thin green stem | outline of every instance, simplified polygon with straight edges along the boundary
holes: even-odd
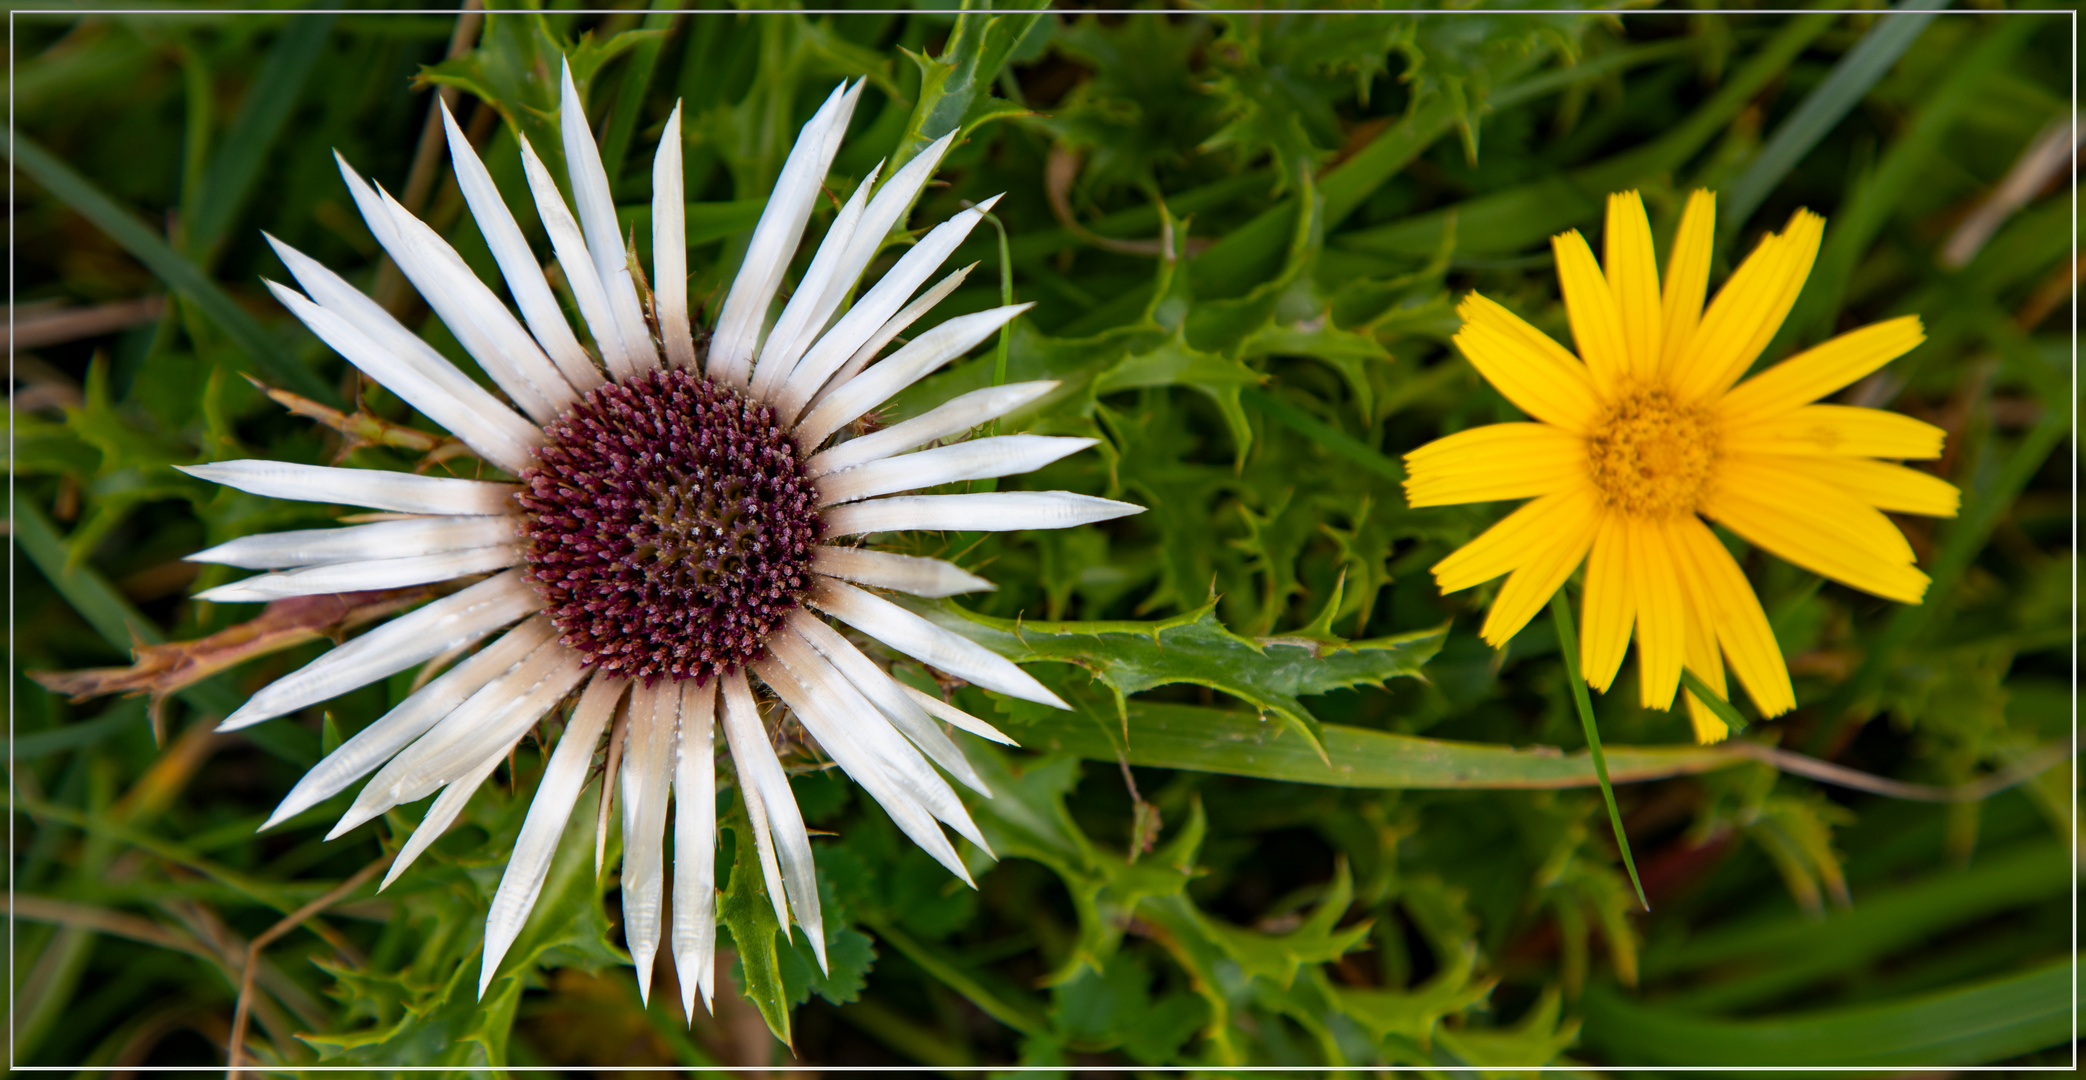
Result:
[[[1007,231],[997,216],[987,212],[984,217],[992,224],[998,235],[998,250],[1003,306],[1013,306],[1013,268]],[[1003,385],[1006,380],[1012,328],[1011,322],[1000,329],[995,353],[993,386]]]
[[[1579,666],[1579,652],[1572,609],[1564,588],[1560,587],[1552,597],[1551,610],[1566,671],[1617,845],[1640,904],[1648,911],[1649,907],[1614,796],[1587,688]]]
[[[1681,676],[1682,682],[1686,689],[1702,702],[1725,723],[1731,734],[1736,734],[1748,726],[1744,718],[1729,701],[1719,695],[1691,670],[1684,667]]]

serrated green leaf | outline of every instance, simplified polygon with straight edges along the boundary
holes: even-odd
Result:
[[[876,957],[874,944],[869,937],[850,927],[838,925],[827,934],[827,970],[822,972],[806,938],[802,933],[794,935],[788,946],[778,951],[779,968],[788,1004],[792,1008],[804,1004],[813,992],[833,1005],[850,1004],[859,998]]]
[[[1552,14],[1525,11],[1509,13],[1460,13],[1416,16],[1414,31],[1397,45],[1409,62],[1404,78],[1412,87],[1416,104],[1438,96],[1450,102],[1468,160],[1476,162],[1479,150],[1479,119],[1489,110],[1495,72],[1514,68],[1553,50],[1576,62],[1579,37],[1595,16],[1563,11]]]
[[[764,881],[743,802],[735,801],[732,813],[725,826],[735,832],[735,854],[730,879],[720,903],[719,913],[730,933],[738,955],[742,989],[747,999],[753,1003],[776,1038],[787,1046],[792,1042],[791,1005],[776,941],[779,928]]]
[[[1549,986],[1512,1028],[1440,1027],[1434,1033],[1435,1044],[1465,1065],[1500,1068],[1540,1066],[1550,1064],[1577,1041],[1581,1023],[1577,1018],[1561,1019],[1562,995],[1555,986]]]
[[[939,57],[911,56],[921,76],[920,92],[892,162],[893,169],[901,166],[929,143],[952,131],[968,132],[990,119],[1023,113],[1027,110],[991,98],[991,88],[1001,69],[1041,17],[1038,13],[968,13],[961,14]]]
[[[1122,953],[1112,960],[1104,971],[1087,970],[1053,989],[1053,1005],[1050,1016],[1056,1034],[1072,1049],[1091,1053],[1121,1048],[1134,1060],[1147,1065],[1173,1061],[1181,1046],[1207,1021],[1208,1006],[1193,994],[1181,992],[1152,996],[1154,976],[1140,954]]]
[[[1074,978],[1085,968],[1102,971],[1119,948],[1128,919],[1147,898],[1178,895],[1192,874],[1193,861],[1205,827],[1199,804],[1187,825],[1165,850],[1135,863],[1097,848],[1072,821],[1063,799],[1079,779],[1079,762],[1069,757],[1047,758],[1016,770],[1000,752],[975,745],[969,756],[995,797],[977,802],[972,810],[994,851],[1001,856],[1033,859],[1051,868],[1063,880],[1079,919],[1080,935],[1071,952],[1044,981],[1052,986]]]
[[[1210,48],[1214,71],[1209,85],[1222,104],[1226,125],[1200,145],[1204,151],[1230,147],[1245,162],[1267,153],[1277,160],[1277,193],[1310,172],[1342,144],[1343,130],[1334,103],[1357,93],[1366,102],[1369,82],[1386,68],[1394,45],[1409,39],[1414,25],[1409,17],[1346,18],[1324,14],[1251,13],[1215,15],[1224,32]]]
[[[48,475],[87,476],[97,468],[102,457],[100,449],[82,438],[68,425],[9,408],[5,428],[0,430],[0,461],[10,474],[17,476]]]
[[[1186,386],[1204,394],[1216,405],[1228,425],[1236,453],[1242,461],[1251,440],[1251,431],[1240,403],[1240,390],[1259,386],[1265,378],[1235,360],[1194,349],[1177,337],[1148,351],[1132,354],[1096,377],[1091,388],[1096,395],[1145,387]]]
[[[1192,54],[1207,43],[1208,26],[1200,21],[1137,17],[1106,24],[1091,14],[1059,30],[1054,41],[1058,50],[1092,69],[1092,75],[1078,85],[1041,120],[1064,145],[1085,155],[1075,191],[1101,198],[1126,188],[1148,191],[1157,184],[1159,169],[1183,165],[1189,157],[1184,148],[1204,141],[1219,127],[1218,100],[1203,90],[1189,62]]]
[[[1334,960],[1359,946],[1371,928],[1367,921],[1335,929],[1353,899],[1352,875],[1343,861],[1337,869],[1324,899],[1301,925],[1283,934],[1270,934],[1238,927],[1176,905],[1175,914],[1190,915],[1196,928],[1237,967],[1245,978],[1266,978],[1278,986],[1288,988],[1302,969]]]
[[[948,604],[933,610],[929,617],[1017,662],[1060,661],[1079,665],[1113,689],[1126,726],[1128,722],[1128,695],[1161,686],[1186,683],[1222,691],[1281,718],[1325,760],[1322,726],[1298,698],[1415,675],[1440,646],[1442,630],[1365,641],[1333,642],[1295,638],[1248,639],[1232,633],[1216,620],[1214,601],[1188,613],[1156,622],[1039,622],[993,619]]]
[[[596,969],[628,960],[609,944],[602,885],[594,875],[591,831],[582,824],[566,828],[534,907],[482,999],[476,993],[486,913],[506,856],[530,800],[481,789],[466,808],[464,818],[499,839],[458,854],[443,854],[446,837],[385,894],[400,897],[410,921],[424,925],[429,944],[394,973],[329,966],[349,1017],[378,1021],[360,1030],[303,1036],[329,1063],[383,1065],[402,1062],[497,1067],[507,1064],[507,1040],[523,991],[537,980],[540,966]],[[574,809],[573,822],[592,822],[595,796],[591,789]],[[459,827],[450,836],[473,831]]]
[[[571,43],[562,37],[541,11],[496,11],[487,13],[477,46],[461,55],[424,67],[416,78],[419,83],[461,88],[495,108],[510,128],[526,137],[553,177],[562,181],[566,175],[559,122],[561,65],[568,63],[582,102],[587,101],[593,78],[608,61],[644,42],[660,39],[664,30],[631,30],[597,41],[590,32]]]

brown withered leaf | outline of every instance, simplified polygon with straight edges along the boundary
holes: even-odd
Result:
[[[150,713],[156,738],[162,731],[162,709],[165,699],[184,687],[246,661],[322,637],[338,638],[343,631],[444,593],[453,585],[444,583],[401,588],[289,598],[270,602],[258,617],[197,640],[159,644],[134,643],[131,666],[60,672],[29,672],[29,677],[53,692],[65,694],[75,703],[110,694],[151,695]]]

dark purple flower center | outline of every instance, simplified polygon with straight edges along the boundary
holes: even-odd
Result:
[[[692,372],[669,369],[596,389],[545,429],[549,440],[522,478],[528,574],[565,644],[581,652],[587,664],[652,682],[665,677],[702,680],[762,657],[768,633],[796,606],[810,579],[811,547],[822,533],[815,490],[795,446],[768,407]]]

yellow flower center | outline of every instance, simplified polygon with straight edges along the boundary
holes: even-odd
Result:
[[[1695,512],[1711,478],[1719,453],[1718,433],[1706,410],[1677,402],[1664,387],[1630,387],[1614,400],[1588,439],[1588,458],[1591,477],[1607,509],[1637,517],[1664,518]]]

